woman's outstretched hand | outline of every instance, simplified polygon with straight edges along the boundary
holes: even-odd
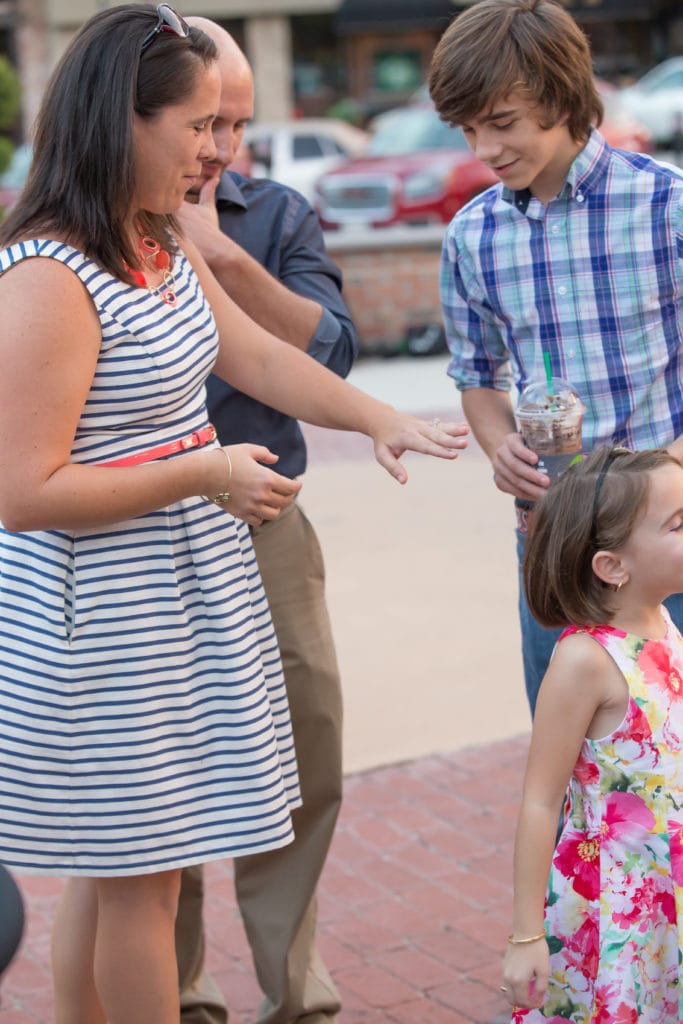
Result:
[[[466,448],[469,429],[466,423],[444,422],[437,419],[428,422],[407,414],[402,414],[390,408],[378,420],[371,433],[377,460],[399,483],[404,484],[408,478],[407,472],[399,460],[402,454],[407,451],[413,451],[445,459],[456,459],[460,451]]]
[[[245,443],[225,447],[233,467],[228,488],[230,497],[225,510],[253,526],[259,526],[266,520],[274,520],[294,499],[301,488],[301,482],[284,476],[269,468],[278,461],[278,456],[262,445]]]

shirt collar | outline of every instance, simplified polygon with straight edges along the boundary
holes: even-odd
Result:
[[[226,203],[238,206],[243,209],[247,209],[247,203],[237,183],[236,177],[234,173],[226,170],[222,174],[215,195],[216,202]]]
[[[610,158],[611,148],[604,138],[597,130],[593,128],[586,144],[577,155],[570,168],[567,181],[571,191],[571,196],[576,199],[582,194],[596,190],[607,170]]]
[[[579,152],[570,166],[565,185],[560,193],[562,197],[573,198],[581,204],[586,193],[595,190],[606,172],[609,163],[611,148],[597,129],[593,128],[586,144]],[[526,214],[529,204],[533,198],[532,193],[527,189],[514,191],[503,185],[502,198],[511,205],[515,206],[522,214]]]

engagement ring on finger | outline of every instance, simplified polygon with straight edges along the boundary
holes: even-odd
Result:
[[[508,990],[506,986],[502,985],[500,987],[500,991],[503,992],[507,992]]]

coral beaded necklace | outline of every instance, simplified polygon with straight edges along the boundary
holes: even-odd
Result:
[[[139,270],[133,269],[126,264],[124,266],[138,287],[147,288],[150,293],[159,295],[163,302],[172,307],[177,306],[177,296],[175,290],[175,281],[171,266],[171,258],[169,253],[161,247],[158,241],[150,236],[140,235],[138,243],[138,252],[143,262],[154,269],[162,271],[163,277],[161,284],[156,287],[149,287],[145,275]]]

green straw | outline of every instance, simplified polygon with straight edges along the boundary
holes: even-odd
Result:
[[[551,367],[550,364],[550,357],[548,352],[544,351],[543,355],[547,382],[548,394],[551,398],[554,396]]]

